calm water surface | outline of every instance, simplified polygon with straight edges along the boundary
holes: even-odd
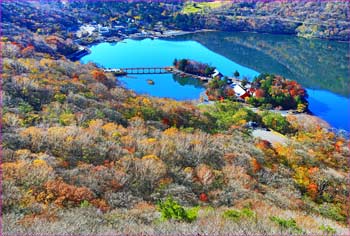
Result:
[[[171,40],[156,39],[132,40],[128,39],[115,44],[103,43],[91,47],[92,53],[80,59],[83,63],[94,62],[107,68],[167,66],[172,65],[174,58],[187,58],[207,63],[217,67],[225,75],[231,75],[237,69],[241,75],[252,79],[260,73],[266,72],[280,74],[290,79],[296,80],[307,88],[309,96],[309,108],[316,115],[324,119],[334,127],[350,131],[350,86],[348,65],[349,57],[348,44],[317,40],[307,40],[289,36],[269,35],[246,33],[233,33],[212,32],[180,36]],[[204,89],[200,82],[196,80],[179,78],[170,74],[160,75],[134,75],[118,78],[124,85],[138,93],[161,97],[167,97],[179,100],[198,99],[200,94]],[[149,85],[146,79],[152,79],[156,84]]]

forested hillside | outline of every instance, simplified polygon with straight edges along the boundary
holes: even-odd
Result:
[[[2,6],[2,21],[5,23],[3,27],[5,31],[13,31],[14,26],[25,27],[31,31],[40,34],[56,33],[62,35],[66,35],[82,23],[98,23],[102,25],[110,25],[122,20],[134,19],[136,27],[151,29],[159,20],[167,29],[175,29],[192,30],[205,28],[228,31],[247,31],[280,34],[292,34],[309,38],[317,38],[348,41],[350,33],[349,12],[349,1],[314,1],[310,0],[296,1],[224,1],[226,0],[206,2],[200,1],[161,1],[157,2],[149,1],[91,1],[82,0],[78,1],[40,1],[40,6],[34,2],[29,4],[25,1],[3,1]]]
[[[230,1],[216,1],[223,3],[214,7],[208,7],[196,12],[203,15],[208,15],[206,23],[209,27],[218,28],[229,31],[250,31],[283,34],[295,34],[302,37],[310,37],[339,40],[349,40],[349,33],[350,27],[349,20],[349,2],[345,1],[311,1],[305,0],[301,1],[251,1],[231,3]],[[185,9],[192,8],[196,9],[197,3],[187,3],[184,7],[184,13],[189,12]]]
[[[2,2],[4,28],[1,42],[2,58],[2,159],[1,163],[2,179],[2,226],[4,235],[67,234],[102,234],[131,233],[154,234],[220,234],[236,232],[242,234],[348,234],[349,197],[348,174],[349,141],[344,135],[331,132],[314,117],[305,114],[300,116],[290,115],[284,117],[270,112],[253,112],[241,103],[225,100],[209,105],[199,105],[195,102],[184,102],[138,95],[122,87],[112,74],[103,72],[97,65],[69,61],[66,56],[77,49],[69,28],[75,20],[75,10],[62,16],[60,10],[36,3],[14,2]],[[287,143],[273,143],[253,137],[247,125],[251,120],[271,129],[285,129]],[[84,11],[83,5],[72,4],[80,11]],[[58,15],[45,18],[54,9]]]

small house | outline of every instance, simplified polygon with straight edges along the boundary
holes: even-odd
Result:
[[[251,96],[254,96],[256,89],[251,87],[247,90],[248,92]]]
[[[244,99],[249,96],[250,96],[248,92],[239,85],[234,83],[230,85],[233,89],[236,95],[237,96],[243,99]]]
[[[222,77],[224,76],[216,69],[215,69],[212,75],[212,78],[219,77],[221,80],[221,76]]]

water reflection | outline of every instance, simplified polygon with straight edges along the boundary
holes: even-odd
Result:
[[[225,75],[231,75],[237,69],[241,75],[252,79],[261,72],[275,73],[297,81],[307,88],[309,95],[309,108],[315,114],[328,122],[334,127],[350,131],[350,89],[349,72],[347,66],[349,56],[347,44],[327,41],[301,39],[290,36],[244,33],[227,33],[215,32],[182,36],[174,39],[136,40],[125,40],[121,43],[114,44],[102,43],[91,47],[91,53],[80,60],[85,63],[92,61],[107,68],[170,66],[175,58],[186,58],[211,64],[215,66]],[[170,74],[136,75],[129,77],[118,78],[126,87],[140,93],[160,97],[166,97],[178,100],[186,100],[197,99],[204,90],[199,81],[192,79],[175,77]],[[154,80],[154,85],[149,85],[148,80]]]
[[[183,86],[188,85],[195,86],[193,87],[200,88],[204,88],[204,85],[200,80],[192,78],[185,77],[181,77],[174,75],[172,75],[173,80]]]
[[[305,87],[317,89],[327,90],[343,96],[350,97],[349,52],[349,44],[331,41],[317,40],[310,40],[284,35],[257,34],[251,33],[206,32],[206,33],[193,34],[180,36],[172,40],[194,40],[199,42],[211,50],[224,56],[242,65],[260,72],[265,72],[279,74],[287,78],[298,81]]]

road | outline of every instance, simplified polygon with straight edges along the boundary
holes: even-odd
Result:
[[[285,136],[281,134],[274,131],[269,131],[261,129],[255,129],[254,131],[253,129],[252,135],[256,138],[258,138],[269,141],[274,147],[277,144],[287,145],[288,138]]]

